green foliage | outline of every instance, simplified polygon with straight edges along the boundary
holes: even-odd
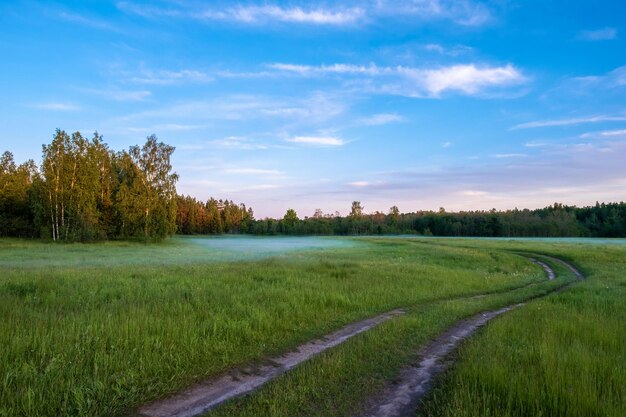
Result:
[[[206,203],[201,202],[190,196],[177,196],[177,210],[176,221],[178,233],[187,235],[204,234],[241,233],[248,232],[254,219],[252,208],[246,208],[245,204],[236,205],[233,201],[209,199]]]
[[[289,229],[289,234],[312,235],[377,235],[410,234],[442,236],[515,237],[626,237],[626,203],[610,203],[580,208],[555,204],[549,207],[535,210],[471,211],[454,213],[446,212],[443,208],[438,211],[422,211],[402,214],[396,206],[391,207],[388,214],[377,212],[365,215],[360,202],[354,201],[349,216],[343,217],[336,215],[323,215],[319,209],[314,216],[301,221],[294,227]],[[279,222],[264,219],[257,221],[250,231],[256,234],[278,234],[286,232],[280,225],[284,219]]]
[[[361,218],[363,214],[363,207],[359,201],[353,201],[352,204],[350,213],[350,217],[357,219]]]
[[[96,132],[91,140],[86,140],[79,131],[70,135],[61,130],[57,130],[51,143],[42,147],[43,157],[40,169],[31,161],[16,167],[11,154],[7,152],[2,156],[0,176],[0,236],[39,236],[58,241],[85,241],[118,238],[140,238],[146,240],[162,239],[176,231],[176,195],[175,184],[178,178],[176,174],[172,174],[170,160],[174,148],[158,142],[155,136],[149,137],[143,147],[131,147],[129,152],[113,153]]]
[[[31,189],[33,182],[38,179],[38,175],[36,167],[32,160],[18,166],[14,162],[13,155],[9,152],[5,152],[0,159],[0,236],[7,236],[30,237],[36,234],[33,218],[33,211],[30,204],[31,198]]]
[[[294,209],[288,209],[281,222],[284,233],[289,234],[293,232],[300,221]]]

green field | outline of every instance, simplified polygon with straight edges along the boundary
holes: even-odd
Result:
[[[0,240],[0,416],[126,416],[140,405],[241,364],[249,364],[335,330],[345,324],[400,307],[408,313],[347,341],[261,388],[256,394],[233,401],[209,414],[218,416],[237,415],[339,415],[352,416],[402,367],[414,360],[419,347],[460,318],[543,294],[575,278],[563,268],[557,268],[558,279],[547,283],[543,270],[517,254],[525,251],[557,255],[580,266],[589,278],[562,293],[549,295],[491,323],[459,351],[459,363],[442,380],[426,405],[432,415],[538,415],[537,409],[548,415],[623,415],[626,409],[624,390],[626,283],[626,245],[499,240],[380,238],[267,238],[223,237],[215,238],[175,238],[160,244],[119,243],[54,245],[22,240]],[[482,299],[467,297],[487,293]]]

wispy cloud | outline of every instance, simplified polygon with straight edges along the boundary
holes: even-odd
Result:
[[[273,190],[283,188],[283,186],[278,184],[260,184],[256,185],[253,185],[234,188],[228,188],[223,190],[224,192],[231,193],[238,193],[248,191],[258,191]]]
[[[213,80],[212,76],[205,72],[196,70],[186,69],[176,71],[166,70],[156,70],[158,71],[142,69],[139,74],[129,77],[127,81],[143,84],[167,85],[185,82],[202,83],[209,82]]]
[[[293,73],[302,76],[318,76],[326,74],[361,74],[373,76],[381,75],[385,73],[391,73],[395,71],[393,68],[379,67],[374,64],[364,65],[343,64],[323,65],[318,66],[310,65],[304,65],[285,63],[273,63],[268,65],[268,67],[279,71]]]
[[[490,193],[485,191],[471,190],[463,190],[465,191],[460,191],[459,194],[463,196],[476,197],[481,197],[489,195]]]
[[[621,121],[626,121],[626,116],[597,115],[593,116],[561,119],[535,121],[519,124],[512,127],[508,130],[513,130],[534,128],[567,126],[594,123],[604,122]]]
[[[469,0],[416,0],[400,2],[393,0],[375,0],[376,12],[380,15],[388,15],[407,18],[417,18],[423,20],[447,20],[463,26],[480,26],[485,24],[492,20],[492,13],[486,5],[480,2]]]
[[[491,155],[495,158],[501,159],[508,158],[517,158],[529,156],[527,154],[519,153],[504,153],[502,154],[497,154]]]
[[[376,114],[359,120],[359,123],[370,126],[376,126],[406,121],[405,117],[395,113],[379,113],[381,114]]]
[[[604,131],[599,134],[602,136],[608,137],[615,136],[626,136],[626,129],[621,129],[623,130],[618,130]]]
[[[348,185],[351,187],[359,188],[376,187],[384,186],[384,182],[379,180],[375,180],[377,181],[358,181],[350,182],[346,185]]]
[[[573,83],[578,84],[579,89],[586,87],[592,89],[600,87],[605,88],[609,88],[626,86],[626,66],[621,66],[611,71],[604,75],[596,76],[592,76],[576,77],[568,80],[566,83]]]
[[[285,175],[283,171],[267,169],[249,168],[229,168],[222,171],[229,174],[255,175],[274,176],[280,176]]]
[[[226,7],[209,7],[199,4],[174,3],[167,6],[156,6],[146,3],[124,1],[117,3],[117,7],[124,12],[148,18],[178,18],[202,21],[220,21],[251,25],[263,25],[277,23],[354,27],[362,26],[378,19],[394,19],[428,21],[450,21],[463,26],[481,26],[493,19],[489,8],[481,2],[470,0],[416,0],[401,2],[389,0],[344,1],[342,6],[330,6],[326,4],[318,4],[303,6],[287,6],[269,2],[259,5],[251,4]]]
[[[391,200],[405,210],[409,207],[420,209],[436,208],[442,206],[455,210],[523,207],[542,207],[555,201],[560,201],[569,204],[592,204],[597,200],[620,201],[626,179],[623,173],[623,153],[626,149],[626,141],[620,140],[597,145],[591,144],[563,146],[543,150],[532,158],[524,158],[512,165],[508,159],[492,159],[490,163],[469,166],[455,165],[428,168],[408,169],[383,173],[377,178],[346,184],[345,188],[337,190],[338,202],[344,204],[347,195],[356,197],[367,206],[385,208]],[[349,194],[356,189],[359,194]],[[314,193],[307,191],[309,196]]]
[[[208,100],[190,100],[125,115],[117,118],[116,122],[125,122],[139,120],[156,120],[161,123],[165,120],[178,124],[182,119],[188,124],[190,120],[197,124],[212,120],[231,121],[285,119],[292,125],[314,125],[331,120],[344,112],[346,107],[339,95],[316,92],[307,96],[301,97],[278,96],[274,97],[261,95],[238,94],[224,95]]]
[[[319,25],[340,25],[353,24],[364,18],[365,14],[364,10],[360,8],[350,8],[337,10],[333,10],[320,8],[304,9],[299,7],[282,7],[274,5],[266,5],[262,6],[240,6],[216,11],[212,10],[208,10],[194,14],[194,17],[198,19],[235,21],[250,24],[255,24],[271,22],[300,23]]]
[[[332,147],[344,146],[346,142],[340,138],[323,136],[298,136],[286,139],[287,142],[302,144],[317,146]]]
[[[503,66],[493,66],[474,64],[463,64],[430,68],[419,68],[402,66],[390,67],[381,67],[374,64],[365,65],[339,64],[314,66],[282,63],[273,63],[268,66],[278,71],[295,74],[305,77],[318,77],[330,74],[367,78],[384,78],[388,83],[378,83],[370,88],[374,91],[384,93],[417,97],[438,97],[446,91],[452,91],[467,95],[478,95],[492,88],[519,85],[529,80],[521,71],[511,64]]]
[[[67,11],[62,11],[57,14],[58,18],[64,21],[73,23],[88,27],[88,28],[93,29],[106,30],[116,32],[122,32],[122,30],[118,27],[105,20],[97,18],[89,17],[79,14]]]
[[[540,148],[548,146],[548,144],[544,142],[530,141],[532,142],[528,142],[524,143],[524,147],[531,148]]]
[[[258,6],[252,5],[221,8],[193,7],[176,8],[172,7],[167,8],[128,2],[118,2],[117,7],[126,12],[149,18],[185,18],[203,21],[221,21],[236,22],[244,24],[263,24],[275,22],[308,24],[315,25],[351,25],[365,19],[365,10],[359,7],[341,8],[326,8],[320,7],[304,8],[295,6],[289,7],[267,4]]]
[[[443,55],[454,57],[469,53],[474,49],[468,46],[462,45],[456,45],[451,47],[447,47],[436,43],[430,43],[428,44],[424,44],[422,48],[427,51],[437,53]]]
[[[626,136],[626,129],[622,129],[620,130],[612,130],[596,132],[591,132],[580,135],[581,138],[586,138],[603,137],[605,138]]]
[[[264,144],[260,144],[248,138],[239,136],[230,136],[224,138],[215,140],[211,142],[215,146],[228,149],[241,150],[264,150],[269,148],[269,146]]]
[[[370,185],[370,182],[366,181],[354,181],[356,182],[351,182],[347,184],[354,187],[366,187]]]
[[[560,100],[564,99],[570,101],[573,99],[577,100],[584,99],[586,104],[591,105],[592,102],[597,102],[590,109],[596,108],[611,99],[617,98],[625,93],[626,81],[626,65],[615,68],[605,73],[596,75],[582,75],[565,78],[553,88],[547,91],[542,97],[543,99]]]
[[[46,110],[66,112],[75,111],[81,110],[79,106],[74,104],[62,102],[46,102],[42,103],[38,103],[31,106],[38,109]]]
[[[118,101],[142,101],[146,99],[151,96],[151,92],[147,90],[125,90],[115,88],[111,89],[82,89],[81,91],[103,97],[113,100]]]
[[[167,123],[162,124],[156,124],[151,126],[143,127],[128,127],[122,130],[126,132],[137,133],[145,133],[147,134],[157,132],[180,132],[201,129],[207,127],[206,125],[193,125],[189,124]]]
[[[590,41],[597,41],[612,40],[617,39],[618,33],[617,29],[612,27],[605,27],[605,28],[594,30],[586,30],[579,32],[577,38],[581,40]]]
[[[169,7],[155,6],[151,4],[145,4],[125,1],[121,1],[116,3],[117,8],[127,13],[137,15],[146,18],[161,18],[184,17],[188,17],[188,13],[181,9],[168,6]]]

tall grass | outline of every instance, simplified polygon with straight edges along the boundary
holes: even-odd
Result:
[[[588,273],[587,279],[564,292],[550,296],[511,313],[486,328],[479,336],[467,343],[458,355],[458,365],[441,381],[441,385],[426,402],[422,415],[435,416],[581,416],[626,416],[626,298],[626,247],[567,247],[563,245],[538,248],[573,260]]]
[[[151,246],[128,243],[53,246],[14,240],[0,240],[0,410],[1,416],[122,416],[138,405],[181,388],[203,377],[289,349],[297,344],[330,331],[346,323],[398,307],[409,307],[481,292],[501,292],[545,279],[540,268],[512,255],[490,250],[433,247],[405,241],[376,239],[340,248],[314,250],[243,262],[220,262],[203,248],[180,241]],[[438,324],[457,316],[441,312],[431,313]],[[481,307],[476,303],[468,312]]]

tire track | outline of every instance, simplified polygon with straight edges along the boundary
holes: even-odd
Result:
[[[254,367],[236,369],[226,374],[206,381],[176,395],[151,403],[140,408],[138,412],[139,416],[154,417],[191,417],[200,415],[228,400],[251,392],[273,379],[314,356],[399,315],[404,314],[404,310],[395,310],[364,320],[350,324],[322,338],[308,342],[300,346],[294,351],[268,360],[266,364]]]
[[[397,309],[383,314],[347,325],[332,333],[299,346],[294,351],[266,360],[264,364],[242,368],[236,368],[227,373],[209,379],[177,394],[149,403],[139,408],[136,415],[146,417],[195,417],[212,409],[229,400],[252,392],[271,380],[287,372],[301,363],[359,334],[369,330],[399,315],[404,314],[403,310]],[[483,313],[467,321],[463,329],[457,329],[456,325],[439,338],[450,333],[449,337],[467,337],[486,322],[503,313],[519,306],[515,305],[495,311]],[[554,271],[545,263],[533,258],[528,258],[533,262],[543,267],[550,280],[555,277]],[[485,297],[494,293],[486,293],[477,295],[452,298],[445,301]],[[448,350],[433,349],[433,354],[446,355],[454,346]],[[502,293],[519,289],[513,288]],[[442,339],[439,344],[445,344]]]
[[[432,386],[433,377],[444,371],[453,364],[448,355],[456,349],[461,341],[469,337],[492,319],[514,309],[521,307],[525,303],[520,303],[507,306],[497,310],[480,313],[468,319],[459,321],[420,350],[420,361],[417,366],[413,365],[402,370],[398,379],[392,386],[388,386],[376,399],[371,402],[364,416],[369,417],[395,417],[414,416],[418,410],[420,402]],[[584,275],[572,265],[560,259],[548,256],[543,257],[564,266],[574,273],[579,280],[584,279]],[[534,258],[527,259],[543,267],[550,281],[556,277],[554,270],[547,264]],[[543,296],[565,289],[572,284],[570,283],[551,291]]]

